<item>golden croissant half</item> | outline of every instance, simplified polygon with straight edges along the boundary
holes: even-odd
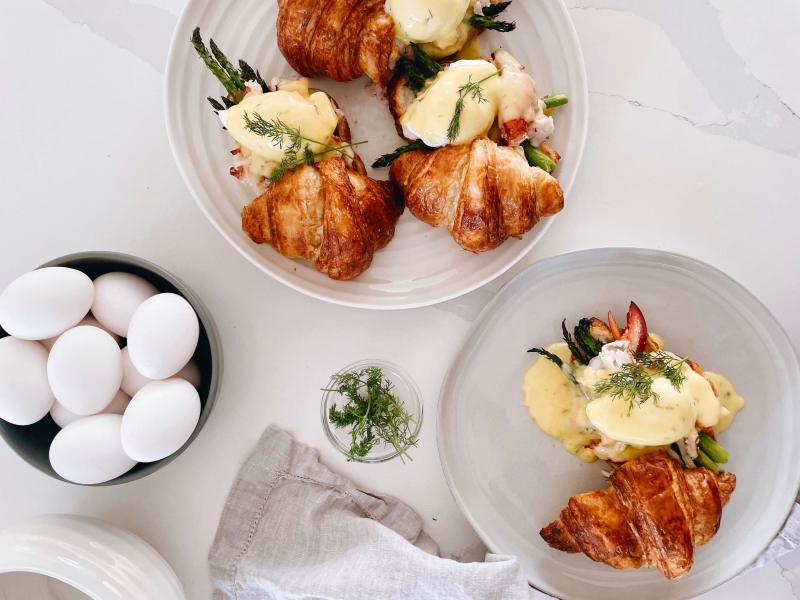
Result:
[[[559,518],[541,530],[540,535],[553,548],[571,553],[582,552],[592,559],[618,569],[630,569],[644,566],[657,568],[668,579],[678,579],[688,572],[693,562],[694,549],[707,543],[718,532],[723,508],[735,489],[736,479],[732,473],[714,474],[706,468],[682,469],[678,462],[662,451],[644,455],[619,467],[609,478],[610,488],[572,496]]]
[[[390,177],[400,187],[410,212],[419,219],[434,227],[446,227],[455,241],[463,248],[472,252],[484,252],[498,247],[509,237],[519,237],[531,230],[541,218],[554,215],[563,209],[564,199],[562,189],[556,179],[538,167],[531,167],[523,157],[510,147],[500,146],[488,138],[480,138],[469,144],[442,147],[434,150],[416,150],[402,155],[391,164]]]
[[[303,76],[325,75],[335,80],[344,82],[358,78],[364,73],[381,86],[385,86],[399,56],[394,20],[385,10],[386,0],[279,0],[279,10],[277,24],[277,36],[279,49],[289,64]]]
[[[402,198],[394,183],[372,180],[357,170],[348,167],[344,159],[337,157],[310,166],[306,165],[288,173],[279,181],[269,186],[265,193],[246,206],[243,212],[243,229],[255,243],[268,243],[284,257],[310,259],[318,270],[337,280],[351,280],[369,268],[376,250],[385,247],[393,237],[397,221],[404,209]]]

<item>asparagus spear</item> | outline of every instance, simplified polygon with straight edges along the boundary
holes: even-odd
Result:
[[[514,22],[497,21],[492,18],[481,15],[472,15],[468,22],[471,26],[484,29],[498,31],[503,33],[510,32],[516,29],[516,23]]]
[[[522,145],[526,158],[531,166],[539,167],[548,173],[550,173],[556,168],[557,163],[537,148],[531,145],[530,142],[526,141]]]
[[[417,67],[414,63],[405,57],[401,57],[398,61],[398,66],[405,75],[409,86],[416,96],[421,91],[425,84],[426,78],[422,72]]]
[[[412,42],[411,45],[414,53],[417,60],[429,74],[429,78],[435,77],[440,72],[444,69],[442,66],[434,60],[416,44]]]
[[[208,51],[200,35],[200,28],[198,27],[193,31],[191,42],[199,55],[206,65],[222,84],[229,93],[233,95],[240,91],[235,82],[231,79],[226,71],[214,58]]]
[[[574,328],[574,337],[576,345],[580,348],[584,355],[590,360],[600,354],[603,345],[590,335],[591,320],[584,318],[579,321],[579,325]]]
[[[216,111],[225,111],[226,109],[225,107],[213,98],[209,96],[207,99],[214,109]]]
[[[698,449],[698,458],[694,461],[699,465],[708,469],[717,475],[721,470],[717,464],[701,449]]]
[[[721,446],[710,436],[704,432],[699,432],[699,447],[705,454],[707,456],[716,463],[724,464],[728,462],[729,456],[726,450]]]
[[[374,168],[384,168],[390,166],[394,160],[395,160],[405,153],[425,148],[426,146],[422,140],[417,140],[417,141],[397,149],[392,153],[384,155],[375,161],[372,166]]]
[[[555,94],[557,95],[546,96],[540,99],[544,102],[546,108],[549,109],[554,108],[558,106],[564,105],[568,103],[568,99],[566,95],[562,94]]]
[[[212,38],[209,43],[213,56],[228,75],[230,79],[236,86],[238,90],[243,91],[246,89],[245,83],[239,73],[218,47]]]
[[[572,355],[579,364],[588,364],[589,360],[584,354],[575,342],[566,327],[566,318],[562,322],[562,330],[563,338],[569,349]]]
[[[491,17],[495,17],[503,12],[511,5],[511,1],[501,2],[484,7],[482,11],[484,16]]]
[[[526,352],[539,354],[557,365],[569,380],[577,385],[577,381],[570,366],[565,364],[557,355],[549,352],[543,348],[532,348]]]

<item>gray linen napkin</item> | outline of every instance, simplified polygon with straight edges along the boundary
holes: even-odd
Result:
[[[213,600],[406,600],[544,600],[550,597],[530,587],[515,557],[488,554],[485,562],[464,564],[438,557],[439,547],[422,529],[421,519],[408,507],[394,499],[359,491],[349,480],[335,474],[319,463],[319,452],[300,443],[275,426],[266,429],[255,451],[242,467],[226,503],[209,557],[214,588]],[[754,567],[794,548],[800,541],[800,513],[796,506],[784,530]]]

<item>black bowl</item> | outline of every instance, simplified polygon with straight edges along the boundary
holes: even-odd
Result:
[[[197,437],[210,415],[220,388],[223,362],[222,347],[215,325],[208,311],[196,295],[180,280],[163,269],[145,260],[124,254],[98,251],[73,254],[50,261],[40,267],[68,267],[84,272],[93,280],[103,274],[111,272],[125,272],[139,276],[154,285],[160,292],[177,294],[185,298],[193,307],[199,318],[200,330],[198,345],[193,357],[199,368],[201,376],[199,392],[201,403],[201,413],[198,424],[188,441],[172,455],[158,461],[138,464],[128,472],[110,481],[93,485],[104,486],[125,483],[139,479],[159,470],[177,458]],[[37,423],[26,426],[15,425],[0,419],[0,435],[13,450],[28,463],[53,478],[66,481],[55,472],[49,461],[49,449],[53,439],[60,429],[48,414]],[[0,339],[9,334],[0,327]]]

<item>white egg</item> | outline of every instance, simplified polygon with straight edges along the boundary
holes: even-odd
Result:
[[[119,344],[121,340],[120,336],[117,335],[105,328],[93,315],[89,314],[84,317],[78,324],[77,326],[93,326],[102,329],[111,335],[112,338]],[[59,336],[58,336],[39,341],[49,352]]]
[[[54,438],[49,451],[50,462],[56,473],[66,480],[81,484],[97,484],[112,480],[124,474],[136,465],[136,461],[132,459],[124,452],[121,442],[121,429],[123,417],[119,415],[102,414],[81,418],[62,429]]]
[[[109,330],[123,337],[128,337],[128,329],[132,316],[142,303],[149,298],[159,293],[156,287],[138,276],[121,272],[113,272],[99,276],[94,282],[95,291],[94,300],[91,308],[94,316]]]
[[[47,371],[48,353],[38,342],[17,339],[11,336],[0,339],[0,419],[16,425],[30,425],[42,419],[53,405],[55,398],[48,382]]]
[[[67,409],[56,400],[50,410],[50,414],[54,422],[62,429],[71,423],[82,418],[84,416],[73,413]]]
[[[81,415],[91,415],[102,411],[113,399],[119,390],[122,379],[122,363],[121,350],[110,334],[96,327],[88,326],[80,326],[65,332],[56,342],[51,350],[47,364],[47,373],[51,388],[57,400],[71,412]]]
[[[173,376],[185,366],[194,354],[199,338],[199,320],[193,308],[184,298],[175,294],[165,293],[154,296],[143,302],[133,315],[128,332],[128,345],[130,358],[139,373],[151,379],[160,380]]]
[[[152,462],[167,457],[182,447],[191,436],[199,420],[201,409],[201,403],[197,390],[187,381],[175,378],[150,382],[134,396],[124,414],[122,425],[122,445],[128,456],[140,462]]]
[[[126,346],[122,351],[123,369],[122,390],[128,395],[133,396],[146,385],[154,380],[146,377],[137,371],[130,358],[128,347]],[[173,377],[186,380],[199,390],[201,379],[200,369],[192,359]]]
[[[79,322],[90,310],[94,296],[94,287],[90,278],[79,270],[60,267],[50,267],[36,270],[22,276],[10,284],[0,296],[0,326],[12,336],[27,340],[42,340],[59,335]]]

